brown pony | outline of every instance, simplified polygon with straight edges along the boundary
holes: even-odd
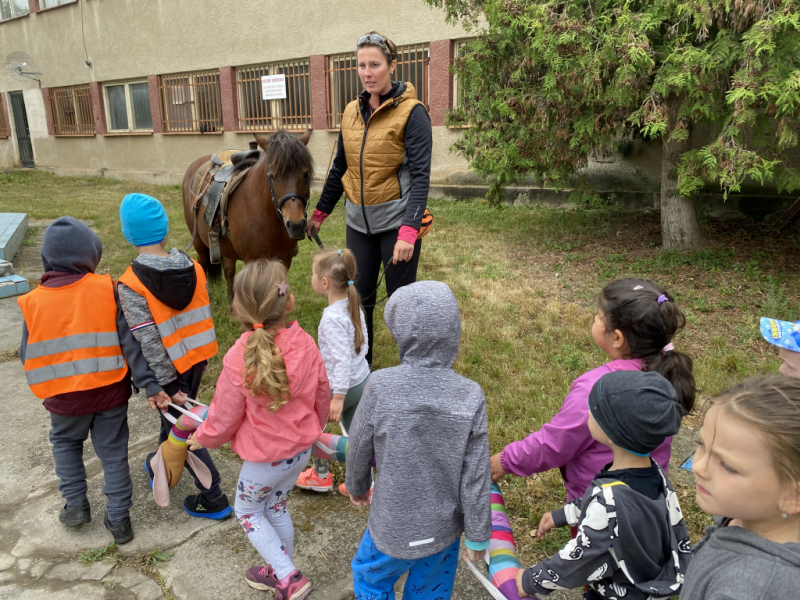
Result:
[[[246,262],[261,258],[278,258],[289,269],[293,258],[297,253],[297,242],[305,237],[307,204],[310,193],[310,177],[313,171],[312,158],[307,148],[311,130],[298,137],[285,131],[279,131],[265,138],[254,134],[258,144],[263,151],[257,159],[245,160],[236,167],[237,172],[249,166],[250,170],[228,200],[228,235],[220,238],[222,262],[229,298],[233,299],[233,281],[236,270],[236,262],[240,260]],[[211,264],[207,244],[209,227],[204,223],[202,206],[198,215],[193,245],[198,255],[198,262],[213,280],[220,277],[220,266]],[[193,162],[185,174],[182,189],[185,221],[191,233],[195,228],[194,198],[191,188],[193,179],[200,168],[206,169],[211,156],[207,155]]]

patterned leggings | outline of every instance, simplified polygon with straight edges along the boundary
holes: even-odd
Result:
[[[244,462],[240,474],[234,506],[236,516],[252,544],[267,563],[272,566],[278,579],[285,578],[296,569],[292,561],[294,532],[292,521],[287,509],[287,497],[307,463],[311,452],[310,448],[293,457],[272,463]]]

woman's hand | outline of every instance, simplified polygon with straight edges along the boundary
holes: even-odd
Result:
[[[394,248],[392,264],[396,264],[399,262],[406,262],[412,259],[415,245],[402,240],[397,240]]]
[[[524,573],[525,569],[524,568],[520,568],[517,573],[516,578],[516,582],[518,595],[522,598],[529,597],[525,592],[522,586],[522,577]]]
[[[507,473],[503,468],[501,461],[501,453],[497,453],[491,457],[490,461],[491,469],[491,478],[493,482],[497,482],[501,480]]]
[[[307,227],[307,235],[309,239],[312,239],[312,230],[318,234],[320,230],[322,223],[312,218],[308,220]]]
[[[203,445],[197,441],[196,436],[196,432],[190,436],[187,442],[188,450],[195,451],[203,448]]]
[[[338,423],[341,417],[345,395],[343,394],[334,394],[331,401],[329,412],[329,422]]]
[[[547,512],[540,521],[538,528],[537,535],[540,540],[543,540],[546,534],[556,527],[551,512]]]

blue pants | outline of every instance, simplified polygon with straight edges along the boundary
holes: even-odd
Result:
[[[352,563],[354,588],[356,600],[395,600],[394,585],[405,572],[409,572],[404,588],[403,600],[450,600],[452,593],[457,567],[460,539],[456,539],[449,547],[434,555],[414,560],[408,560],[392,558],[377,549],[367,528]]]

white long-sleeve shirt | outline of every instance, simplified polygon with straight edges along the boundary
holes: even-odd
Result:
[[[346,394],[349,389],[362,382],[370,373],[370,367],[366,360],[366,356],[368,349],[367,329],[363,310],[360,310],[361,324],[364,340],[359,353],[355,350],[355,330],[349,312],[349,302],[346,298],[336,302],[324,309],[318,330],[318,342],[327,373],[331,390],[335,394]]]

